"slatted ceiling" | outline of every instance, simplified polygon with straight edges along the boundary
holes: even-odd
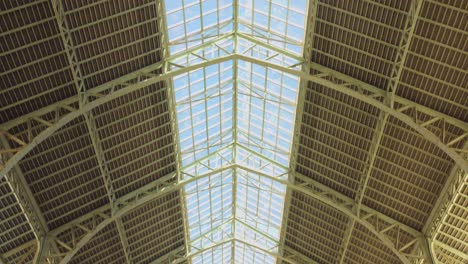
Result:
[[[32,192],[48,224],[51,229],[66,223],[75,218],[106,204],[108,199],[94,150],[83,117],[80,117],[37,146],[26,158],[21,161],[20,166]]]
[[[350,197],[354,197],[360,178],[365,167],[365,161],[367,157],[377,120],[378,110],[368,105],[353,99],[341,93],[332,91],[322,86],[314,85],[307,90],[302,123],[302,130],[301,143],[299,147],[298,168],[299,172],[343,193]]]
[[[364,199],[365,204],[398,220],[416,229],[422,229],[448,176],[453,166],[453,162],[440,152],[438,148],[429,143],[419,135],[404,128],[401,123],[390,117],[387,123],[377,155]]]
[[[124,98],[119,98],[103,105],[94,110],[96,123],[102,146],[113,181],[113,185],[119,197],[163,176],[175,171],[175,161],[173,141],[173,137],[168,109],[167,92],[165,88],[157,85],[153,85],[131,93]]]
[[[362,0],[353,2],[333,1],[320,1],[318,5],[314,39],[314,45],[311,60],[381,88],[385,88],[389,74],[390,75],[397,48],[401,37],[401,30],[404,24],[406,12],[409,8],[409,1],[393,1],[377,2]]]
[[[7,263],[23,264],[28,263],[33,263],[33,259],[36,251],[37,245],[37,241],[36,243],[35,239],[24,244],[24,246],[17,248],[5,253],[1,253]]]
[[[156,16],[157,12],[155,1],[127,1],[118,3],[103,1],[91,3],[80,7],[74,5],[72,1],[68,1],[64,4],[66,12],[65,19],[69,22],[69,26],[78,59],[78,63],[87,88],[94,87],[139,69],[147,65],[155,63],[161,59],[159,46],[160,38]],[[151,19],[151,23],[145,23],[143,27],[134,27],[135,24],[142,23]],[[80,8],[75,12],[75,8]]]
[[[443,248],[436,246],[435,247],[435,254],[437,258],[441,263],[460,264],[467,264],[466,259],[461,258],[463,257],[458,256],[447,250]]]
[[[336,263],[336,261],[343,236],[346,229],[346,224],[348,220],[346,216],[332,208],[317,201],[301,193],[293,192],[287,227],[285,241],[286,246],[296,250],[301,253],[320,263]]]
[[[458,191],[455,197],[453,206],[449,209],[449,213],[442,223],[440,230],[436,235],[436,239],[441,242],[445,244],[462,252],[468,252],[468,180],[465,180]]]
[[[405,64],[405,68],[402,74],[400,84],[401,88],[397,89],[398,94],[409,99],[462,120],[468,120],[468,108],[465,101],[468,96],[468,45],[467,22],[463,22],[468,18],[466,3],[458,4],[465,12],[453,8],[455,1],[444,4],[437,1],[425,1],[421,10],[421,18],[418,23],[409,50],[409,54]]]
[[[59,34],[58,27],[53,14],[52,8],[48,2],[40,2],[1,15],[0,40],[2,44],[0,48],[0,87],[0,122],[5,122],[76,94],[76,90],[73,86],[71,74],[69,70],[68,63]]]
[[[90,263],[88,264],[101,263],[110,263],[118,260],[119,263],[124,263],[126,262],[122,244],[120,241],[119,235],[115,221],[113,223],[107,226],[103,229],[88,242],[72,259],[69,263],[83,264]]]
[[[393,263],[397,264],[402,263],[381,241],[360,224],[356,223],[354,228],[352,234],[346,253],[345,259],[345,263],[373,264],[376,263]]]
[[[184,245],[184,235],[179,192],[175,191],[154,200],[134,210],[122,218],[123,223],[126,233],[129,245],[130,254],[134,263],[148,263]]]
[[[3,254],[31,240],[36,239],[29,224],[16,198],[6,180],[2,179],[0,183],[0,254]]]

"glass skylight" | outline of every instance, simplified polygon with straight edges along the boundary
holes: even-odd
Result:
[[[238,13],[239,31],[247,34],[256,36],[271,45],[302,55],[304,32],[306,18],[307,0],[239,0],[239,9]]]
[[[175,77],[173,83],[175,94],[177,110],[177,115],[182,161],[182,166],[185,166],[208,155],[233,141],[233,82],[232,77],[233,73],[232,62],[228,62],[212,66]]]
[[[238,92],[237,100],[238,104],[238,140],[239,144],[246,146],[284,165],[288,164],[291,145],[297,96],[297,91],[299,84],[299,79],[280,72],[247,62],[239,61],[239,67],[238,84],[237,88]]]
[[[279,246],[286,190],[286,186],[274,179],[288,180],[289,165],[299,84],[299,78],[264,66],[244,61],[242,56],[251,57],[286,67],[299,69],[303,61],[302,56],[307,0],[239,0],[237,4],[238,10],[234,10],[234,1],[220,0],[172,0],[165,3],[171,57],[168,61],[170,70],[179,69],[231,54],[238,54],[235,60],[215,64],[175,76],[172,80],[175,101],[181,161],[182,181],[188,181],[183,188],[188,229],[188,250],[192,263],[276,263],[275,254],[279,254]]]
[[[170,53],[173,54],[198,46],[208,40],[233,31],[233,1],[223,0],[169,0],[165,2],[167,23],[168,27],[168,32],[170,44]]]

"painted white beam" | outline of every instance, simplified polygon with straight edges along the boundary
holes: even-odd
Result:
[[[21,209],[33,232],[35,236],[37,241],[39,241],[44,238],[49,230],[47,224],[41,211],[30,189],[19,165],[16,165],[6,176],[5,178]],[[0,134],[0,144],[6,148],[10,148],[9,143],[4,134]]]
[[[407,16],[404,28],[402,32],[399,45],[392,67],[390,74],[391,74],[386,89],[387,95],[384,99],[384,104],[391,108],[394,108],[394,100],[406,59],[411,42],[415,29],[423,1],[424,0],[411,0],[410,9]],[[366,161],[366,165],[361,175],[360,181],[355,196],[355,205],[353,209],[356,212],[360,212],[360,208],[374,167],[378,152],[384,133],[387,122],[390,115],[389,112],[381,110],[380,111],[378,119],[371,142]],[[353,231],[355,227],[356,221],[351,219],[348,223],[341,246],[338,260],[340,264],[344,263],[348,247]],[[432,263],[432,260],[428,251],[427,258],[428,263]]]
[[[113,215],[106,214],[106,208],[95,211],[70,223],[65,226],[50,232],[57,235],[73,227],[80,226],[80,222],[85,222],[89,219],[98,216],[97,224],[92,229],[88,228],[86,235],[79,240],[71,244],[76,245],[67,252],[64,252],[65,256],[60,263],[67,263],[79,250],[83,246],[102,229],[113,222],[116,218],[120,217],[147,202],[168,193],[179,190],[189,183],[199,179],[225,170],[237,168],[260,175],[283,184],[292,190],[301,192],[334,208],[354,219],[365,227],[381,240],[387,246],[405,263],[410,263],[404,250],[418,244],[423,237],[421,233],[394,220],[370,208],[363,206],[359,215],[355,214],[352,209],[353,200],[339,193],[313,181],[307,180],[306,176],[296,175],[296,178],[302,179],[300,184],[294,184],[263,173],[254,169],[238,165],[229,165],[178,183],[174,179],[175,175],[169,175],[163,180],[154,183],[150,186],[145,186],[143,189],[125,196],[118,203],[119,206]],[[399,241],[398,247],[393,241],[399,238],[389,237],[387,231],[392,230],[405,233],[415,238],[414,242],[407,245]],[[422,256],[414,256],[418,259]]]
[[[435,135],[426,128],[427,124],[415,122],[410,114],[404,111],[410,109],[414,109],[444,120],[463,129],[464,131],[468,131],[468,125],[462,121],[447,116],[402,98],[395,97],[395,101],[404,106],[397,109],[392,108],[380,102],[377,98],[381,98],[386,96],[383,91],[369,85],[316,64],[310,64],[310,67],[319,71],[323,75],[311,75],[307,73],[275,64],[265,61],[239,54],[233,54],[181,68],[171,70],[165,73],[157,75],[151,73],[151,71],[162,67],[162,64],[158,64],[148,67],[141,71],[130,74],[92,90],[92,93],[97,94],[105,90],[109,91],[107,95],[102,94],[100,98],[86,104],[79,109],[75,109],[70,106],[71,102],[77,102],[72,100],[66,101],[69,104],[60,103],[49,109],[59,106],[70,112],[53,122],[43,120],[47,128],[25,146],[16,152],[12,158],[8,160],[2,169],[0,177],[2,177],[8,172],[30,151],[41,142],[72,120],[96,107],[133,91],[193,70],[231,60],[242,60],[261,65],[275,69],[298,76],[305,80],[314,82],[344,93],[370,104],[382,110],[399,119],[420,133],[430,141],[438,146],[456,161],[456,162],[463,170],[467,171],[468,166],[466,162],[455,150],[451,148],[451,142],[442,142],[440,138]],[[337,83],[324,78],[328,74],[342,81]],[[128,82],[135,79],[139,79],[139,82]],[[13,121],[6,126],[17,123]],[[464,133],[460,140],[466,137]],[[37,112],[45,111],[42,109]],[[30,114],[29,117],[35,116]]]
[[[76,54],[75,48],[69,26],[65,16],[65,12],[61,2],[56,0],[52,0],[52,5],[57,23],[60,30],[60,34],[66,53],[73,79],[77,92],[78,101],[80,108],[81,108],[89,102],[89,94],[87,94],[87,88],[84,82],[80,67],[80,63],[82,63],[78,58]],[[111,209],[116,198],[110,173],[99,136],[93,111],[88,111],[83,113],[84,118],[96,157],[107,195]],[[116,224],[119,236],[127,263],[131,264],[129,252],[128,244],[121,219],[116,218]]]
[[[450,156],[463,170],[468,171],[468,162],[461,157],[457,150],[451,148],[450,142],[442,142],[440,138],[427,129],[425,125],[414,121],[414,116],[410,113],[404,112],[410,109],[414,109],[418,111],[424,111],[429,115],[437,115],[433,118],[441,119],[456,126],[468,132],[468,124],[464,122],[430,110],[424,107],[404,99],[395,98],[395,101],[402,105],[397,109],[390,108],[375,98],[384,97],[383,91],[319,65],[311,64],[311,67],[325,74],[333,74],[334,77],[344,83],[336,83],[329,80],[323,75],[312,75],[293,69],[243,55],[236,54],[232,54],[185,67],[172,70],[164,74],[155,75],[145,72],[138,72],[131,75],[135,77],[143,77],[140,82],[131,84],[127,83],[112,82],[103,86],[107,90],[110,85],[112,92],[85,105],[78,110],[68,106],[61,106],[70,112],[53,123],[49,122],[49,126],[25,146],[15,152],[12,158],[7,160],[0,173],[1,178],[20,160],[36,146],[62,127],[81,115],[96,107],[133,91],[164,80],[167,80],[177,75],[223,62],[238,59],[279,70],[325,86],[331,89],[339,91],[363,101],[379,109],[387,112],[391,115],[400,120],[415,130]],[[116,91],[111,87],[124,87]],[[468,134],[459,137],[461,141]],[[146,78],[142,76],[151,76]]]
[[[299,149],[304,106],[308,82],[308,81],[301,79],[299,86],[293,134],[292,139],[291,153],[289,159],[289,168],[291,171],[295,171],[296,167]],[[304,39],[303,56],[302,60],[306,62],[310,62],[312,54],[314,37],[316,21],[318,5],[319,0],[308,1],[307,14],[305,21],[306,25],[305,26],[306,29]],[[284,250],[287,227],[288,227],[289,215],[292,197],[292,191],[288,188],[286,191],[283,214],[282,226],[280,232],[280,254],[284,256]],[[310,63],[306,63],[302,65],[302,71],[305,73],[310,73]],[[289,182],[295,183],[294,174],[289,174]]]
[[[468,254],[465,252],[463,252],[447,245],[444,243],[436,240],[433,242],[434,246],[439,247],[450,252],[451,253],[462,258],[466,261],[468,261]]]
[[[164,82],[167,89],[168,105],[168,109],[170,116],[172,133],[173,135],[172,139],[174,143],[175,156],[176,162],[176,168],[177,182],[180,183],[182,179],[181,167],[182,165],[182,151],[181,153],[179,134],[176,107],[175,92],[173,88],[173,79],[171,78]],[[162,57],[164,61],[169,60],[170,56],[170,50],[168,28],[166,18],[165,1],[154,1],[156,6],[157,11],[156,15],[161,18],[160,23],[158,23],[159,31],[163,33],[161,36],[161,43],[158,44],[162,46]],[[182,189],[180,192],[180,199],[181,211],[183,222],[185,254],[189,254],[189,242],[190,244],[188,222],[185,193]],[[163,74],[170,72],[169,63],[165,63],[161,70]],[[190,259],[188,263],[191,263]]]

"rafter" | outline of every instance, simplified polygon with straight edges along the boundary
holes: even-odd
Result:
[[[441,135],[436,135],[426,128],[435,125],[434,120],[442,120],[460,128],[466,133],[459,135],[458,140],[462,140],[467,137],[468,125],[461,121],[447,116],[402,98],[395,96],[395,107],[390,107],[382,103],[380,99],[386,97],[385,92],[374,87],[316,64],[311,63],[309,67],[321,73],[313,75],[303,72],[292,67],[287,67],[241,54],[231,54],[225,56],[204,61],[200,63],[178,67],[162,74],[155,74],[154,71],[162,68],[163,64],[152,65],[140,71],[128,75],[91,90],[92,94],[99,94],[98,98],[76,109],[72,105],[78,101],[67,100],[68,105],[61,102],[48,107],[53,112],[57,106],[66,111],[53,120],[45,120],[39,115],[29,114],[27,119],[22,119],[26,122],[34,117],[36,121],[41,120],[43,121],[41,127],[45,128],[36,138],[27,140],[19,139],[27,144],[16,152],[13,157],[9,158],[2,170],[2,177],[14,167],[26,154],[56,131],[74,119],[98,106],[116,98],[155,83],[166,80],[183,73],[231,60],[241,60],[268,67],[298,76],[305,80],[314,82],[344,93],[370,104],[382,110],[399,119],[420,133],[427,139],[438,146],[454,159],[459,166],[465,171],[468,166],[458,152],[450,148],[455,139],[448,139]],[[361,223],[378,237],[384,241],[386,245],[394,248],[394,252],[407,262],[406,253],[399,251],[386,236],[387,229],[381,229],[370,222],[391,221],[376,212],[369,213],[368,211],[359,216],[349,211],[349,205],[354,203],[349,200],[342,204],[334,202],[329,196],[331,192],[310,193],[313,197],[326,202],[330,206],[338,208]],[[116,214],[126,210],[131,210],[132,202],[123,201],[115,202]],[[94,216],[102,222],[108,223],[114,216],[102,213]],[[96,225],[94,229],[84,228],[90,231],[87,235],[88,241],[103,225]],[[304,186],[297,186],[286,182],[290,188],[300,191],[306,191]],[[432,118],[422,120],[416,113],[423,112]],[[140,205],[144,200],[137,196],[132,198]],[[3,131],[5,126],[12,128],[11,124],[19,124],[18,121],[13,121],[2,127]],[[80,245],[84,245],[80,242],[68,253],[77,251]],[[317,188],[315,183],[306,182],[306,186]],[[151,199],[148,195],[144,194],[145,199]],[[407,231],[406,227],[396,226]],[[205,45],[214,45],[215,41]],[[44,108],[37,112],[44,113]],[[83,229],[75,223],[75,227]],[[169,186],[174,183],[165,183]],[[332,195],[338,196],[337,192]],[[170,58],[165,62],[170,62]]]
[[[308,81],[301,79],[300,81],[298,95],[295,117],[293,139],[290,156],[289,158],[290,170],[293,171],[296,169],[297,160],[299,149],[304,105],[306,92],[308,84]],[[311,59],[313,47],[314,36],[318,5],[319,0],[308,1],[305,38],[303,52],[303,61],[309,62]],[[292,197],[292,191],[287,188],[285,198],[283,214],[283,225],[280,234],[280,248],[279,250],[280,254],[284,255],[284,249],[290,209]],[[306,63],[302,65],[302,71],[306,73],[310,73],[310,64]],[[294,183],[295,181],[292,173],[289,177],[290,182]]]
[[[75,51],[75,47],[70,30],[61,1],[52,0],[52,5],[57,23],[60,30],[60,34],[66,53],[73,79],[77,92],[78,100],[78,104],[80,108],[88,103],[92,97],[97,95],[87,93],[88,88],[85,85],[82,75],[78,58]],[[104,184],[111,209],[113,208],[113,204],[116,198],[112,183],[112,179],[110,173],[99,136],[93,111],[85,111],[83,114],[88,131],[97,161],[98,165]],[[125,231],[121,222],[121,219],[117,218],[116,221],[119,237],[122,244],[127,263],[130,264],[130,260],[128,244],[126,238]]]
[[[49,230],[43,215],[30,189],[19,165],[16,165],[5,177],[6,181],[17,200],[20,207],[25,216],[26,219],[36,238],[38,244],[47,234]],[[0,134],[0,144],[6,148],[10,148],[9,143],[4,134]]]
[[[410,9],[408,12],[406,22],[402,31],[399,46],[392,66],[391,73],[386,89],[387,95],[382,102],[392,109],[394,106],[395,97],[408,52],[415,29],[423,1],[424,0],[411,0]],[[372,173],[384,133],[387,122],[390,115],[389,112],[381,110],[380,111],[378,119],[371,142],[367,157],[366,164],[362,173],[359,185],[355,197],[355,205],[352,209],[356,212],[359,212],[364,198],[368,183]],[[339,262],[340,264],[344,263],[348,247],[356,222],[355,220],[350,219],[346,228],[339,255]],[[433,262],[428,258],[429,263]]]
[[[55,230],[51,231],[51,235],[56,238],[63,234],[77,228],[83,231],[81,236],[75,236],[76,241],[72,242],[60,242],[70,245],[74,245],[73,247],[63,248],[59,255],[64,257],[60,263],[67,263],[75,253],[102,229],[113,222],[117,217],[121,217],[139,206],[162,195],[182,189],[186,184],[211,175],[227,170],[239,168],[244,171],[251,172],[257,174],[285,185],[292,190],[303,193],[328,205],[338,210],[347,215],[366,228],[376,236],[398,256],[405,263],[409,263],[409,259],[421,259],[425,257],[423,247],[425,239],[421,233],[370,208],[362,205],[360,214],[354,213],[352,209],[354,200],[299,174],[294,175],[300,181],[294,184],[284,180],[263,173],[255,169],[239,165],[229,165],[189,179],[178,183],[174,180],[175,174],[166,177],[127,195],[118,200],[114,215],[109,214],[110,207],[104,207],[94,211],[70,223]],[[400,234],[408,237],[413,237],[413,240],[405,242],[399,238]],[[54,259],[58,253],[49,252],[48,259]],[[419,248],[414,255],[408,252],[414,248]],[[95,220],[90,222],[90,218]],[[89,223],[95,223],[90,226]]]
[[[181,169],[182,161],[178,127],[175,102],[175,93],[173,87],[173,79],[168,79],[164,82],[167,89],[166,91],[166,95],[168,99],[168,109],[170,114],[171,126],[175,151],[177,183],[179,183],[182,179]],[[164,74],[170,70],[170,64],[166,60],[170,57],[170,50],[168,30],[165,12],[165,6],[163,1],[154,1],[157,12],[156,16],[161,18],[160,23],[158,23],[159,31],[164,33],[161,35],[162,55],[163,61],[166,61],[164,65],[161,69],[162,73]],[[185,197],[185,193],[180,190],[180,199],[181,211],[183,222],[185,253],[189,254],[189,236],[188,221]]]
[[[161,68],[161,64],[151,65],[142,70],[123,77],[92,89],[93,93],[107,92],[108,93],[78,109],[74,109],[70,100],[52,105],[47,108],[53,111],[59,109],[66,112],[60,112],[55,120],[49,120],[50,126],[43,126],[41,132],[13,155],[6,163],[1,171],[0,177],[2,177],[20,160],[36,146],[62,127],[84,113],[98,106],[134,91],[187,72],[235,59],[242,60],[285,72],[322,85],[334,90],[342,92],[387,112],[391,115],[400,120],[415,130],[450,156],[463,170],[468,171],[468,162],[461,157],[457,150],[451,147],[454,143],[468,137],[468,125],[462,121],[435,111],[406,99],[395,96],[395,102],[399,107],[391,108],[382,103],[379,98],[385,98],[385,92],[377,88],[317,64],[311,63],[312,68],[321,74],[312,75],[287,67],[239,54],[231,54],[179,68],[174,69],[164,74],[154,74],[150,72]],[[440,127],[435,124],[427,123],[427,118],[440,120],[438,123],[447,123],[459,127],[464,133],[455,139],[448,137],[444,126]],[[19,121],[15,120],[0,126],[0,130],[6,131],[8,127],[12,128]],[[428,127],[436,128],[442,130],[437,135],[430,131]],[[422,116],[418,113],[424,113],[425,119],[421,121]],[[31,119],[22,119],[23,123]],[[32,118],[35,114],[31,114],[27,117]],[[329,75],[334,77],[330,81]],[[41,114],[45,110],[39,110]],[[183,56],[180,53],[177,57]],[[205,45],[214,45],[210,43]]]

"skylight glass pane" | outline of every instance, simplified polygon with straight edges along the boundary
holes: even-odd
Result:
[[[210,155],[203,159],[197,161],[183,168],[184,179],[188,179],[192,177],[197,177],[211,172],[217,169],[221,169],[222,168],[234,164],[233,149],[232,145],[230,145]]]
[[[250,148],[267,157],[272,159],[281,164],[287,166],[289,161],[289,155],[291,147],[293,130],[295,117],[297,94],[300,78],[261,66],[247,62],[239,61],[238,90],[237,98],[238,112],[237,128],[238,132],[238,142],[246,147]]]
[[[239,0],[239,12],[238,10],[239,31],[256,36],[263,39],[267,43],[290,51],[302,55],[303,43],[305,31],[306,19],[307,0]]]
[[[232,32],[233,28],[233,1],[221,0],[169,0],[165,2],[166,16],[168,28],[168,34],[170,45],[170,53],[175,54],[193,47],[198,46],[212,38],[228,33]]]
[[[173,79],[173,85],[175,93],[177,118],[182,161],[183,167],[209,155],[227,145],[233,142],[232,134],[233,128],[233,99],[232,62],[226,62],[220,64],[214,65],[178,76]]]
[[[192,264],[212,264],[227,263],[231,263],[232,259],[232,249],[231,251],[232,243],[230,242],[218,246],[203,252],[192,257]]]
[[[286,187],[276,181],[241,169],[236,170],[237,183],[236,210],[235,215],[241,224],[241,228],[239,230],[236,224],[236,236],[247,242],[254,244],[266,250],[276,249],[279,240]]]
[[[232,235],[231,229],[231,225],[225,226],[226,223],[232,221],[233,213],[232,207],[233,201],[233,185],[232,170],[225,170],[223,171],[197,180],[186,185],[184,189],[185,193],[187,214],[189,231],[189,237],[195,247],[191,247],[191,252],[201,247],[210,246],[209,242],[214,239],[220,241]],[[226,228],[216,229],[223,225]]]
[[[271,264],[275,263],[275,259],[274,257],[244,243],[235,241],[235,263],[243,264],[247,263],[258,264]]]
[[[275,177],[283,179],[285,178],[288,172],[288,166],[281,166],[277,164],[272,161],[260,156],[255,152],[252,149],[239,145],[236,150],[236,164],[237,164],[256,170],[260,171],[272,177]]]
[[[286,186],[273,179],[287,180],[299,84],[299,78],[273,69],[237,59],[237,70],[232,61],[216,64],[173,77],[173,84],[181,160],[182,181],[192,181],[184,186],[189,243],[189,254],[193,254],[192,263],[265,263],[275,263],[274,254],[278,253],[284,206]],[[304,60],[302,55],[307,8],[307,0],[238,0],[238,17],[234,18],[233,1],[221,0],[174,0],[165,2],[171,56],[168,61],[169,70],[180,69],[234,53],[294,69],[301,69]],[[233,20],[237,21],[238,34],[233,35]]]

